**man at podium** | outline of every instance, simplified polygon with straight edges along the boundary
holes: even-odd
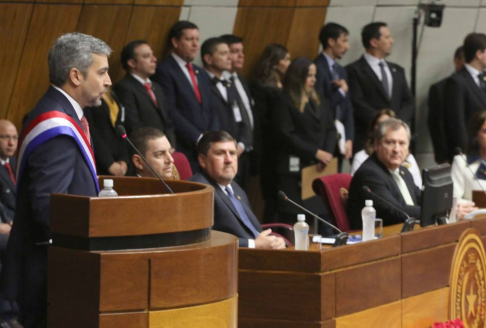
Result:
[[[51,86],[26,118],[19,141],[18,171],[17,175],[18,197],[14,222],[7,248],[6,261],[3,279],[3,287],[7,298],[12,300],[17,299],[21,312],[21,320],[24,327],[45,327],[47,310],[46,289],[47,264],[47,247],[51,242],[49,219],[50,197],[52,193],[63,193],[88,196],[97,196],[99,189],[88,123],[82,109],[88,106],[101,106],[101,98],[111,84],[108,72],[108,58],[111,53],[110,47],[102,41],[91,36],[79,33],[69,33],[58,38],[50,50],[48,55],[49,75]]]
[[[239,237],[239,247],[275,249],[285,248],[285,243],[282,238],[271,235],[271,228],[263,231],[260,224],[252,211],[246,194],[238,184],[233,181],[237,173],[238,167],[238,162],[236,146],[236,140],[228,133],[224,131],[205,132],[197,145],[198,159],[202,172],[196,174],[189,180],[213,186],[215,190],[214,199],[214,225],[212,229],[232,234]]]

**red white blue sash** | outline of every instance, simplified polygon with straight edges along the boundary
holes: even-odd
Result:
[[[29,156],[34,149],[45,142],[57,136],[64,135],[72,137],[78,146],[89,167],[98,192],[99,188],[93,151],[81,127],[68,115],[58,111],[50,111],[39,116],[29,124],[22,134],[19,141],[18,167],[17,174],[17,183],[19,184]],[[61,148],[57,151],[63,151]]]

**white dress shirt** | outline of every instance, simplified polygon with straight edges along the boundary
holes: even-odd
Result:
[[[84,115],[83,109],[81,107],[72,97],[63,90],[60,88],[54,85],[52,85],[55,89],[59,91],[66,97],[73,107],[77,115],[79,120],[81,120],[81,119]]]
[[[388,79],[388,89],[390,93],[390,98],[393,88],[393,78],[390,70],[385,60],[383,59],[379,59],[366,52],[365,51],[364,56],[364,57],[367,62],[375,73],[380,81],[382,81],[381,67],[379,66],[380,62],[384,62],[384,69]]]
[[[242,101],[249,118],[251,127],[253,130],[254,126],[253,114],[251,110],[251,105],[250,100],[236,72],[232,73],[225,71],[224,70],[223,75],[225,79],[230,80],[231,77],[235,78],[234,79],[235,86],[237,90]]]
[[[468,165],[470,169],[468,169],[466,163],[467,159],[466,156],[456,155],[453,160],[451,173],[453,182],[453,186],[454,194],[457,198],[458,202],[465,202],[472,201],[472,194],[473,190],[482,190],[481,187],[486,189],[486,180],[479,179],[478,182],[475,178],[475,174],[478,169],[480,165],[481,160],[477,160]]]
[[[194,84],[193,83],[187,67],[186,68],[187,62],[180,57],[174,53],[172,52],[171,54],[172,56],[180,67],[183,72],[187,78],[192,87],[194,88]],[[196,78],[196,82],[198,83],[197,79],[197,75],[195,73]]]
[[[480,80],[478,75],[482,73],[482,72],[476,69],[470,65],[466,63],[465,66],[466,70],[469,72],[477,86],[480,88],[481,88]]]
[[[227,90],[226,86],[224,86],[222,81],[220,81],[224,79],[224,75],[219,78],[220,80],[216,85],[216,86],[227,103],[228,101]],[[216,76],[212,73],[206,70],[206,71],[212,81],[215,77]]]

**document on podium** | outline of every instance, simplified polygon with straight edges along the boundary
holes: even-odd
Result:
[[[317,164],[306,167],[302,169],[301,174],[301,181],[302,185],[301,192],[301,196],[302,200],[305,200],[315,196],[312,186],[313,181],[317,178],[337,173],[338,165],[338,158],[333,158],[323,171],[318,172],[317,168]]]

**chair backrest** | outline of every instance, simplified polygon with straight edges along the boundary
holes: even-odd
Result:
[[[179,152],[173,152],[172,156],[174,160],[174,164],[176,167],[178,171],[181,180],[186,180],[190,178],[193,175],[192,172],[189,162],[187,158],[183,153]]]
[[[344,196],[342,191],[346,190],[346,196],[349,189],[352,177],[350,174],[342,173],[338,173],[318,178],[313,181],[313,189],[316,194],[321,196],[329,213],[334,217],[337,227],[343,231],[349,231],[350,228],[347,216]]]

